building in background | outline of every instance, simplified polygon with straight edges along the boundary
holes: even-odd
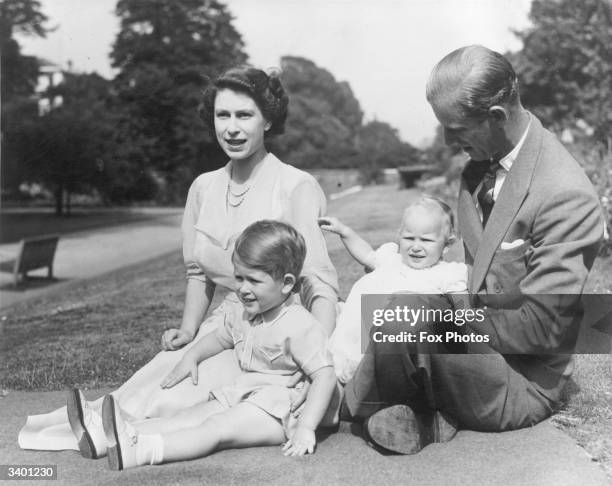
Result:
[[[64,81],[64,72],[60,66],[45,59],[39,58],[39,71],[37,83],[35,90],[35,96],[37,99],[39,116],[43,116],[53,109],[62,105],[64,98],[60,95],[53,95],[49,94],[49,89],[56,87]]]

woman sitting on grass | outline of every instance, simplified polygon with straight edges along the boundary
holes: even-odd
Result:
[[[326,212],[326,200],[321,188],[311,175],[283,163],[267,150],[266,141],[271,135],[283,133],[287,111],[288,99],[278,77],[250,67],[237,67],[227,71],[206,88],[199,113],[230,160],[223,168],[200,175],[189,189],[182,225],[184,261],[187,269],[187,287],[181,327],[166,330],[160,338],[163,350],[112,394],[123,410],[135,419],[170,416],[207,398],[211,391],[232,382],[240,371],[233,352],[227,351],[201,363],[197,385],[185,380],[171,388],[161,388],[160,381],[180,360],[195,339],[224,325],[224,316],[242,307],[235,294],[235,283],[231,258],[236,238],[249,224],[262,219],[282,219],[292,224],[305,238],[307,253],[301,278],[300,300],[330,334],[335,326],[335,307],[337,300],[337,275],[328,255],[323,235],[316,220]],[[77,449],[86,457],[97,458],[107,453],[100,417],[102,399],[88,403],[80,392],[69,393],[69,401],[81,409],[80,419],[70,427],[65,407],[44,415],[31,416],[18,436],[21,448],[50,450]],[[213,296],[221,303],[209,313]],[[86,426],[92,434],[85,434]],[[303,394],[294,405],[303,400]]]
[[[143,465],[179,461],[203,457],[221,449],[282,444],[287,440],[283,448],[285,455],[301,455],[314,452],[316,428],[326,411],[336,385],[336,379],[323,328],[311,314],[295,302],[292,295],[299,287],[299,276],[306,252],[304,239],[294,228],[282,222],[266,220],[251,224],[238,238],[232,258],[237,295],[243,308],[229,307],[223,318],[225,324],[198,340],[163,381],[161,386],[172,386],[189,377],[197,383],[199,363],[233,347],[242,371],[232,385],[213,390],[211,401],[205,401],[168,418],[161,418],[132,423],[126,421],[115,398],[111,394],[105,397],[102,410],[103,424],[108,444],[108,462],[111,469],[118,470]],[[313,382],[298,420],[289,414],[295,389],[287,386],[295,372],[305,372]],[[68,407],[69,416],[80,413],[76,407]]]

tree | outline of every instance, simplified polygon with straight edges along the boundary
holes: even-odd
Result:
[[[525,105],[559,133],[569,134],[564,139],[583,166],[598,190],[609,223],[612,223],[612,120],[612,2],[608,0],[585,0],[578,2],[570,0],[534,0],[530,12],[531,27],[517,34],[522,40],[524,45],[521,51],[512,55],[520,81],[521,97]]]
[[[284,135],[274,142],[275,149],[283,159],[296,166],[304,168],[317,167],[349,167],[355,164],[352,159],[356,154],[356,137],[361,125],[363,115],[358,101],[354,96],[348,83],[338,82],[328,71],[317,66],[311,61],[303,58],[287,56],[281,59],[282,79],[290,100],[289,115]]]
[[[73,192],[97,188],[103,188],[108,177],[104,167],[104,157],[112,152],[113,128],[108,108],[108,81],[96,74],[80,75],[65,73],[65,81],[58,86],[50,89],[47,96],[62,96],[63,104],[45,115],[28,121],[21,126],[17,140],[19,162],[24,171],[24,177],[31,182],[40,182],[53,191],[55,198],[56,214],[70,213],[70,197]]]
[[[410,145],[401,141],[396,130],[387,123],[376,121],[363,125],[363,112],[348,83],[337,81],[331,73],[306,58],[288,56],[281,58],[282,79],[289,96],[289,115],[284,136],[273,142],[273,148],[283,159],[298,167],[305,168],[323,167],[328,168],[360,168],[364,182],[376,181],[383,168],[409,164],[419,159],[419,151]]]
[[[610,147],[612,130],[612,2],[608,0],[585,0],[578,2],[571,0],[534,0],[530,12],[531,27],[517,34],[523,42],[523,49],[512,57],[521,81],[521,94],[524,104],[539,114],[548,125],[560,130],[565,127],[578,128],[584,121],[593,131],[593,137]]]
[[[365,182],[377,181],[380,177],[384,168],[405,166],[419,163],[421,156],[420,151],[409,144],[401,141],[396,129],[387,123],[374,120],[361,127],[358,134],[357,147],[361,163],[360,162],[362,177]]]
[[[198,172],[219,167],[224,159],[215,141],[206,134],[196,112],[200,92],[208,77],[212,77],[231,65],[245,62],[247,58],[240,34],[233,28],[231,16],[224,5],[217,1],[187,0],[118,0],[116,11],[122,24],[111,54],[113,65],[121,71],[113,82],[123,114],[122,121],[124,165],[152,168],[157,178],[166,181],[167,185],[160,198],[167,201],[178,200],[185,194],[187,186]]]
[[[19,44],[14,38],[15,33],[44,37],[49,30],[45,25],[49,19],[41,11],[40,2],[35,0],[0,0],[0,29],[1,89],[0,95],[2,102],[1,112],[2,142],[2,172],[1,177],[3,190],[15,190],[21,181],[21,169],[16,162],[16,149],[19,144],[20,128],[23,123],[37,116],[37,104],[32,98],[37,82],[38,70],[38,62],[36,58],[22,55]]]
[[[49,29],[44,26],[48,19],[40,10],[40,2],[36,0],[1,0],[0,5],[0,49],[2,56],[2,99],[4,103],[10,101],[17,96],[28,96],[34,92],[38,70],[38,66],[35,58],[21,55],[20,46],[14,38],[15,33],[25,35],[45,37]]]

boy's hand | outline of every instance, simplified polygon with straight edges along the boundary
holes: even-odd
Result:
[[[198,381],[198,362],[187,353],[183,357],[170,373],[162,380],[161,385],[162,388],[171,388],[189,376],[191,376],[193,385],[197,385]]]
[[[181,329],[172,328],[166,330],[163,334],[161,340],[161,346],[163,350],[168,351],[173,351],[181,348],[192,341],[195,335]]]
[[[324,230],[332,232],[339,235],[341,237],[345,237],[347,227],[335,217],[319,217],[318,222],[319,226]]]
[[[316,443],[316,438],[314,430],[298,425],[287,442],[283,445],[282,449],[284,456],[300,456],[308,453],[313,454]]]

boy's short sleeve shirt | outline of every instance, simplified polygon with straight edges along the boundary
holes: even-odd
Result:
[[[332,366],[333,361],[327,347],[327,338],[320,323],[304,308],[296,303],[287,306],[273,322],[263,322],[258,315],[250,321],[246,313],[231,312],[225,315],[224,325],[219,327],[215,332],[216,337],[225,348],[234,348],[242,370],[262,373],[283,375],[292,374],[301,368],[308,376],[324,366]]]

